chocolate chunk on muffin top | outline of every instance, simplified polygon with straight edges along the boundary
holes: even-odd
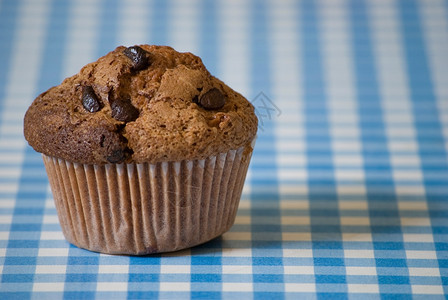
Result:
[[[251,142],[257,132],[257,119],[252,105],[241,95],[210,74],[203,64],[200,58],[190,53],[180,53],[167,46],[140,45],[126,48],[122,46],[82,68],[78,74],[66,79],[58,86],[51,88],[37,97],[26,112],[24,123],[25,138],[36,151],[55,157],[86,164],[129,163],[172,161],[201,159],[237,148]]]

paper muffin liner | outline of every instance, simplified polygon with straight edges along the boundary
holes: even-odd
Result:
[[[44,161],[63,233],[67,240],[78,247],[102,253],[140,255],[178,250],[191,247],[203,243],[221,235],[233,225],[242,191],[253,148],[251,144],[238,149],[200,160],[189,160],[174,162],[94,165],[74,163],[61,159],[43,155]]]

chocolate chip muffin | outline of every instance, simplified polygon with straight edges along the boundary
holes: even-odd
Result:
[[[140,45],[126,48],[122,46],[82,68],[80,72],[38,96],[30,106],[24,118],[24,134],[31,147],[42,153],[63,232],[68,241],[82,248],[105,253],[138,255],[178,250],[196,245],[217,237],[229,229],[234,221],[252,151],[257,128],[257,119],[252,105],[246,99],[209,73],[200,58],[190,53],[180,53],[167,46]]]

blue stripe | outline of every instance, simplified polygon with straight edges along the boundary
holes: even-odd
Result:
[[[251,47],[251,96],[249,100],[254,99],[261,91],[266,95],[270,95],[270,87],[271,83],[269,63],[269,41],[267,36],[268,32],[266,25],[266,1],[257,1],[253,0],[251,7],[251,31],[250,33],[251,39],[250,43]],[[256,154],[275,156],[276,148],[276,139],[274,135],[275,129],[275,123],[265,117],[258,114],[259,122],[264,124],[263,128],[258,131],[257,145],[261,146],[255,147],[254,156],[251,166],[252,173],[257,175],[257,171],[265,171],[266,168],[270,169],[273,175],[268,181],[272,185],[278,186],[277,175],[277,165],[274,159],[267,161],[259,161]],[[257,195],[257,200],[264,198],[267,201],[278,200],[277,189],[272,191],[272,194],[266,195]],[[262,109],[258,106],[258,102],[254,102],[255,109]],[[251,184],[258,184],[258,181],[253,178]],[[271,99],[274,103],[276,99]]]
[[[2,113],[6,95],[6,85],[8,77],[9,76],[12,62],[13,52],[14,54],[13,48],[14,44],[13,42],[16,31],[17,23],[18,19],[18,11],[22,1],[16,0],[18,1],[3,1],[0,7],[0,116]]]
[[[53,86],[60,84],[63,79],[62,68],[64,63],[67,40],[67,30],[70,6],[70,2],[66,1],[57,1],[53,0],[51,3],[51,12],[49,18],[49,24],[47,30],[47,36],[45,41],[40,74],[37,87],[38,87],[38,94],[48,89]]]
[[[150,30],[149,29],[150,35],[150,44],[159,45],[168,45],[169,43],[167,36],[168,36],[168,21],[169,1],[161,0],[154,0],[150,8],[149,20]]]
[[[90,252],[76,247],[77,246],[70,245],[67,262],[64,291],[64,299],[85,299],[94,297],[97,285],[99,258],[99,254]]]
[[[201,6],[201,20],[200,45],[200,49],[199,54],[210,73],[218,76],[217,71],[217,66],[216,62],[218,61],[218,43],[217,39],[218,35],[217,24],[217,10],[216,1],[203,0]]]
[[[270,88],[271,84],[270,56],[270,46],[268,34],[268,12],[267,1],[262,1],[252,0],[250,6],[250,32],[251,84],[251,91],[252,99],[261,92],[268,96],[271,94]],[[266,246],[281,257],[282,251],[281,246],[276,243],[266,243],[263,237],[268,232],[267,227],[263,233],[257,228],[257,234],[252,235],[252,250],[253,256],[252,260],[253,268],[253,273],[262,273],[264,264],[272,264],[276,270],[276,273],[281,274],[283,270],[282,265],[275,262],[273,257],[266,258],[264,262],[260,261],[259,257],[263,255],[263,251]],[[271,218],[275,224],[281,224],[279,203],[278,176],[272,176],[267,183],[272,186],[268,193],[262,195],[253,188],[250,196],[252,204],[251,207],[257,208],[257,202],[264,201],[268,201],[273,204],[268,208],[272,214],[270,214]],[[261,120],[264,124],[263,131],[259,129],[258,136],[258,141],[267,145],[263,148],[273,157],[275,157],[276,150],[275,123],[269,120]],[[277,174],[277,162],[273,159],[265,162],[261,166],[254,160],[251,165],[251,169],[254,175],[259,171],[263,170],[267,167],[272,168],[272,174]],[[267,293],[257,292],[265,290],[263,282],[256,282],[257,277],[253,276],[254,297],[268,297]],[[258,215],[255,211],[251,211],[252,224],[263,224],[264,216]],[[269,232],[269,235],[275,240],[281,240],[281,227],[277,227],[274,232]],[[271,289],[281,292],[284,291],[284,285],[280,283],[272,283]],[[250,185],[254,186],[261,182],[252,176]],[[257,147],[255,147],[254,156],[258,156]],[[260,237],[262,241],[257,241]]]
[[[361,137],[364,143],[372,140],[372,133],[364,119],[366,112],[371,117],[381,121],[376,124],[377,130],[374,135],[375,149],[370,150],[363,147],[362,151],[364,163],[364,169],[373,245],[375,252],[375,257],[379,256],[378,251],[382,250],[382,239],[385,234],[395,233],[396,256],[405,259],[406,255],[402,238],[401,225],[391,168],[389,160],[384,158],[389,157],[387,141],[384,126],[384,120],[379,91],[379,86],[371,36],[370,22],[365,1],[350,0],[350,16],[352,24],[353,48],[357,99],[359,106]],[[383,207],[385,201],[388,205],[387,226],[385,226],[382,218],[375,218],[374,209]],[[378,152],[382,158],[381,171],[381,179],[377,177],[378,167]],[[411,293],[410,286],[402,286],[403,291]],[[382,191],[378,193],[377,186],[380,179],[381,181]],[[385,293],[384,286],[380,285],[380,293]],[[381,267],[377,260],[376,266]]]
[[[300,8],[307,15],[302,15],[301,34],[302,60],[302,68],[304,92],[304,109],[306,132],[306,153],[307,161],[306,166],[308,175],[307,182],[309,190],[310,224],[312,239],[313,256],[322,257],[327,249],[332,249],[332,257],[326,258],[321,258],[314,264],[315,272],[319,274],[325,273],[326,265],[336,261],[342,267],[344,257],[340,222],[334,175],[331,141],[329,130],[330,125],[327,119],[328,114],[326,88],[324,80],[324,68],[322,64],[322,57],[320,40],[319,23],[317,12],[318,8],[314,1],[303,1]],[[334,277],[315,276],[317,292],[325,292],[325,283],[331,283],[335,280],[345,282],[345,271],[341,267],[342,273]],[[321,216],[331,221],[334,226],[326,225],[324,229],[321,224]],[[316,127],[320,129],[318,139],[314,136],[313,131]],[[322,190],[322,186],[326,187],[325,193]],[[329,208],[321,211],[321,207]],[[327,238],[331,231],[331,239]],[[323,177],[323,173],[328,174]],[[346,286],[343,291],[347,291]]]
[[[102,0],[100,5],[101,9],[98,40],[97,52],[96,56],[99,57],[103,56],[117,47],[117,38],[118,22],[119,4],[118,6],[119,0]]]
[[[147,298],[152,299],[157,299],[159,296],[158,288],[159,290],[160,274],[161,256],[156,254],[155,255],[141,256],[129,256],[129,280],[127,298],[130,299],[143,299]],[[143,266],[144,271],[141,270]]]
[[[214,292],[208,296],[213,296],[217,299],[221,298],[222,286],[222,261],[220,256],[205,256],[209,253],[213,255],[217,255],[213,250],[205,253],[202,246],[191,249],[191,273],[188,280],[191,282],[191,292],[190,297],[193,298],[200,295],[206,295],[204,294],[198,294],[198,292]],[[218,249],[223,247],[221,244],[217,245]]]
[[[432,220],[436,219],[439,212],[441,203],[445,203],[448,196],[448,193],[436,195],[428,192],[430,186],[439,185],[446,186],[446,180],[448,177],[448,163],[446,159],[447,155],[445,147],[445,140],[443,136],[443,128],[439,120],[437,103],[432,82],[432,76],[424,41],[418,5],[415,1],[400,1],[399,6],[400,16],[402,24],[402,32],[405,56],[409,80],[408,85],[413,106],[413,113],[415,124],[424,184],[426,188],[426,198],[430,216]],[[441,171],[437,181],[431,179],[428,171],[434,157],[439,161],[438,168]],[[428,126],[435,129],[430,146],[425,142],[426,137],[422,129]],[[436,229],[433,228],[433,237],[435,243],[446,242],[447,238],[447,234],[436,234]],[[431,114],[432,118],[422,117],[420,113],[423,108]],[[448,269],[440,268],[440,273],[442,277],[448,277]],[[444,256],[439,252],[437,254],[441,268]],[[421,154],[429,150],[434,154],[429,157]],[[444,293],[448,295],[448,286],[444,285]]]
[[[445,13],[444,15],[443,15],[446,20],[448,20],[448,1],[446,0],[441,1],[443,2],[442,7],[441,5],[441,9],[443,9]],[[447,24],[448,26],[448,23],[446,23]]]
[[[41,68],[37,86],[38,94],[53,86],[57,85],[63,80],[63,64],[65,57],[69,16],[69,12],[71,7],[71,2],[59,1],[55,0],[50,3],[50,11],[48,27],[46,29],[47,34],[44,45]],[[36,166],[39,154],[28,146],[25,151],[25,155],[22,172],[22,178],[31,172],[39,166],[42,174],[38,174],[40,178],[46,178],[41,162]],[[48,183],[41,185],[43,190],[38,193],[34,193],[32,196],[33,201],[41,204],[39,208],[41,215],[43,216],[45,209],[46,188]],[[21,184],[20,190],[25,189],[29,181],[26,181]],[[17,201],[23,200],[27,200],[29,196],[17,197]],[[72,273],[70,265],[66,267],[68,273]],[[66,280],[70,280],[70,277],[66,277]],[[38,248],[36,248],[36,257],[37,253]]]
[[[33,208],[35,214],[40,216],[40,222],[34,225],[36,230],[40,231],[42,219],[45,207],[45,201],[48,182],[46,179],[46,175],[41,161],[40,154],[36,153],[32,148],[27,146],[25,149],[18,192],[16,196],[16,205],[14,209],[13,218],[11,226],[15,227],[16,223],[20,224],[20,217],[22,209],[21,202],[31,200],[36,204]],[[50,20],[47,31],[48,33],[44,48],[41,67],[39,71],[39,79],[37,83],[37,88],[40,93],[51,86],[60,82],[61,69],[63,52],[58,41],[62,40],[62,44],[65,44],[65,27],[59,21],[67,21],[67,8],[63,5],[54,5],[50,16]],[[11,231],[7,249],[7,253],[13,250],[16,244],[14,235],[18,232]],[[8,281],[8,267],[5,265],[2,281]],[[32,283],[26,283],[28,290],[32,291]],[[5,257],[5,264],[8,265],[10,257]],[[34,253],[37,257],[39,247],[36,247]],[[32,195],[27,191],[32,190]],[[35,179],[31,180],[31,174]],[[42,183],[36,186],[36,182]],[[42,177],[46,180],[41,181]],[[60,10],[56,8],[64,8]],[[18,216],[19,220],[15,217]]]

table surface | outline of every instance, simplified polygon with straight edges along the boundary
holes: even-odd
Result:
[[[351,298],[374,299],[400,296],[405,299],[444,299],[448,288],[448,2],[442,0],[420,1],[353,0],[317,1],[155,1],[93,0],[74,1],[28,0],[14,1],[2,0],[0,7],[0,298],[5,299],[125,299],[161,298],[287,299]],[[119,45],[132,45],[141,43],[164,44],[199,55],[212,73],[246,96],[255,106],[260,122],[257,143],[235,223],[229,232],[209,243],[180,252],[142,257],[110,256],[79,249],[67,243],[62,235],[41,157],[28,146],[22,135],[23,114],[37,95]]]

